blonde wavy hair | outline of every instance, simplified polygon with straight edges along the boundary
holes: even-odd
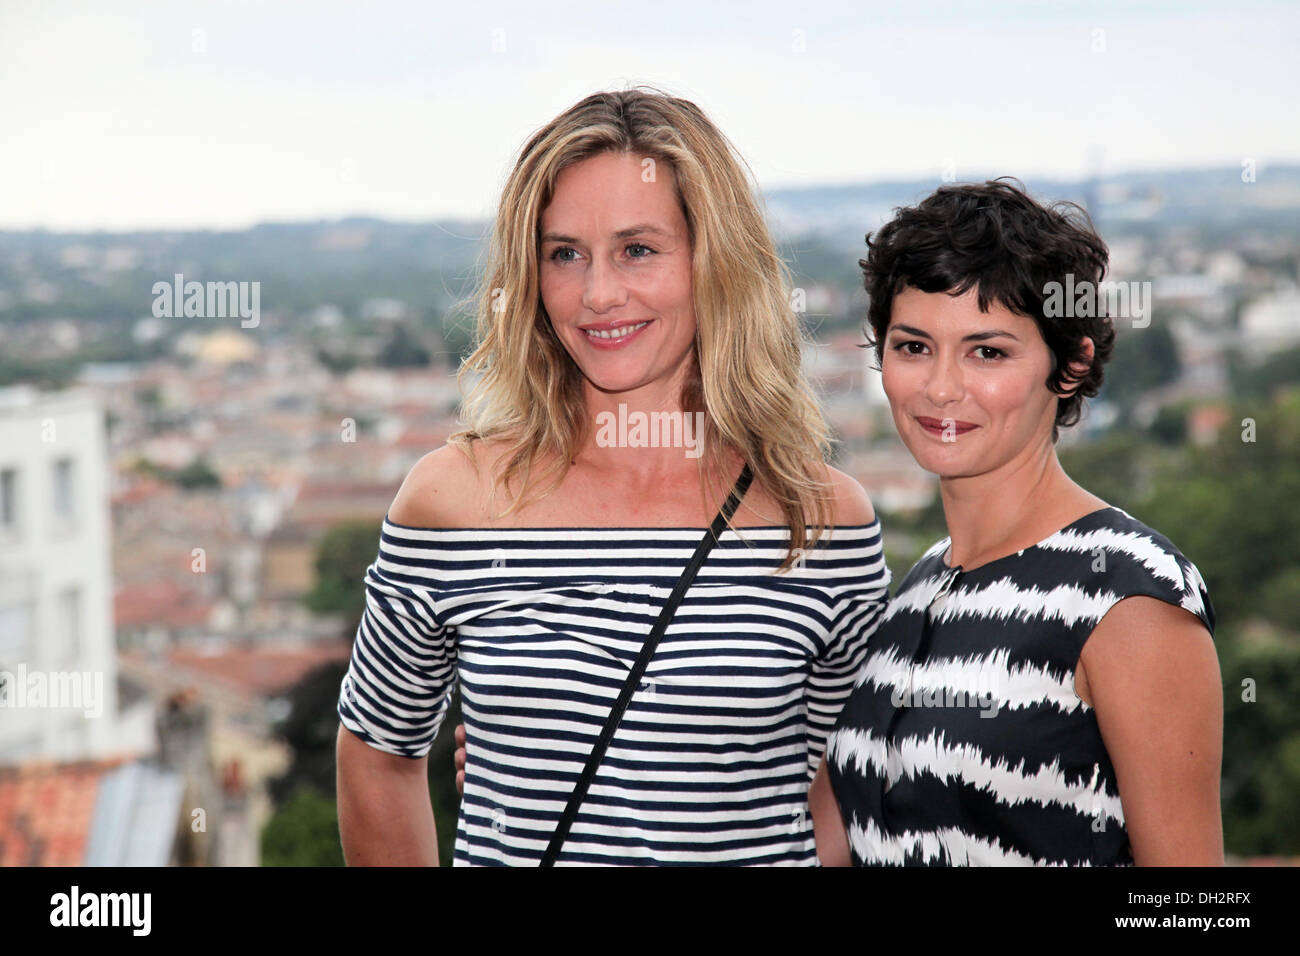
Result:
[[[463,428],[447,439],[474,459],[473,440],[503,439],[506,443],[489,497],[517,479],[520,493],[501,517],[528,501],[535,467],[548,458],[550,483],[538,498],[558,487],[589,432],[581,373],[552,328],[541,299],[539,280],[539,223],[561,169],[608,151],[650,158],[671,168],[692,244],[692,285],[697,326],[693,365],[681,396],[682,411],[705,411],[704,450],[699,462],[706,511],[729,489],[735,475],[723,475],[723,447],[739,454],[780,507],[791,543],[780,570],[792,566],[797,550],[813,546],[833,523],[833,494],[824,462],[830,451],[829,430],[819,401],[801,370],[804,333],[789,301],[790,273],[778,255],[742,160],[726,138],[695,104],[649,86],[589,95],[535,133],[524,146],[502,192],[480,284],[470,300],[477,310],[476,346],[457,374],[463,392],[467,376],[480,376],[462,403]]]

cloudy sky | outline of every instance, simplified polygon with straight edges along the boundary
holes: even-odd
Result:
[[[957,174],[1082,175],[1095,165],[1106,170],[1300,162],[1300,5],[1293,2],[1021,2],[713,2],[658,0],[622,4],[466,2],[176,2],[0,0],[0,228],[94,229],[240,227],[260,221],[371,215],[404,220],[489,215],[507,170],[527,134],[591,91],[647,82],[697,102],[735,143],[764,187],[935,176],[949,163]]]

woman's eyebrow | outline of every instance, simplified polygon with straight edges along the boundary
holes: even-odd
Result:
[[[638,235],[649,234],[661,236],[667,238],[672,238],[674,234],[652,223],[642,223],[619,230],[613,234],[612,239],[623,239]],[[542,235],[540,242],[576,243],[580,241],[576,237],[549,232]]]
[[[628,238],[635,235],[646,234],[658,235],[667,238],[672,237],[672,233],[652,223],[642,223],[618,231],[614,235],[615,239]]]
[[[993,338],[1006,337],[1018,342],[1019,338],[1011,332],[1003,330],[988,330],[983,332],[973,333],[963,337],[962,341],[982,341]],[[902,324],[891,326],[890,331],[898,331],[905,334],[932,340],[932,336],[923,330]]]
[[[1019,338],[1011,332],[1003,330],[989,330],[983,332],[971,334],[963,337],[962,341],[981,341],[993,338],[1004,337],[1020,342]]]

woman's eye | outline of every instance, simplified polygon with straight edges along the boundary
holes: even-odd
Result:
[[[914,340],[899,342],[893,349],[907,355],[919,355],[924,348],[924,343]]]
[[[645,250],[646,253],[653,254],[654,250],[640,243],[632,243],[627,248],[627,252],[636,249],[640,249]],[[633,255],[632,258],[645,258],[648,256],[642,255]]]
[[[1005,352],[998,348],[987,346],[978,346],[976,351],[980,358],[989,361],[996,360],[1005,357]]]
[[[553,261],[569,262],[574,260],[561,257],[566,253],[577,253],[572,247],[558,247],[550,254],[549,258]]]

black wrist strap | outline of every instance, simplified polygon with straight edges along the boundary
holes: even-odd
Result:
[[[685,594],[714,544],[746,493],[753,476],[747,463],[739,476],[733,489],[709,528],[664,606],[629,673],[570,797],[539,866],[546,867],[554,865],[598,768],[660,640]]]

